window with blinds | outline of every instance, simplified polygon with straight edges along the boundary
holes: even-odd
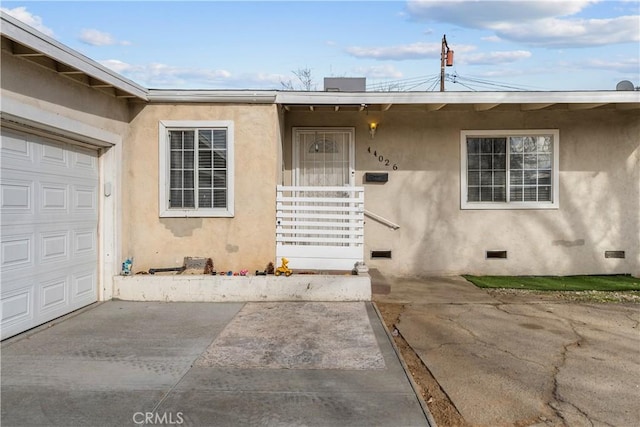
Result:
[[[462,208],[487,208],[500,209],[509,204],[509,208],[550,208],[557,207],[557,171],[558,134],[557,130],[543,131],[463,131],[461,140],[462,160]]]
[[[227,204],[227,139],[227,129],[197,129],[195,130],[168,130],[171,148],[170,157],[170,195],[169,204],[170,208],[226,208]]]
[[[203,127],[188,126],[199,122],[163,122],[164,138],[160,139],[165,155],[161,160],[168,175],[161,193],[165,197],[163,210],[161,205],[161,216],[232,216],[232,160],[231,127],[227,126],[205,127],[208,122],[201,123]]]

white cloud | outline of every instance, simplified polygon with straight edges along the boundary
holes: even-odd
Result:
[[[351,55],[358,58],[366,58],[380,60],[402,60],[421,59],[429,57],[440,57],[442,47],[441,43],[436,43],[418,42],[410,44],[384,47],[350,47],[346,48],[346,52]],[[468,52],[474,50],[475,46],[463,45],[456,45],[455,50],[461,52]]]
[[[470,54],[460,58],[460,63],[472,65],[493,65],[511,63],[524,59],[530,58],[532,56],[531,52],[523,50],[519,50],[515,51],[497,51],[485,53]]]
[[[598,2],[598,0],[461,0],[436,1],[432,0],[419,0],[407,2],[407,9],[412,18],[418,20],[447,22],[465,27],[476,28],[485,28],[489,25],[502,22],[524,22],[553,17],[574,15],[590,5]]]
[[[241,89],[258,89],[262,88],[275,89],[279,88],[285,76],[279,74],[257,73],[245,74],[237,76],[226,70],[221,70],[172,66],[167,64],[155,63],[140,65],[129,64],[120,60],[112,59],[110,60],[98,61],[103,65],[122,75],[147,87],[154,88],[171,88],[228,89],[232,88]]]
[[[407,9],[413,19],[420,21],[435,21],[444,22],[468,28],[492,30],[499,39],[519,42],[533,46],[550,47],[581,47],[636,42],[640,40],[640,16],[634,15],[622,16],[604,19],[584,19],[570,17],[583,11],[599,0],[548,0],[526,1],[515,0],[487,1],[450,0],[448,1],[415,1],[407,3]]]
[[[116,72],[121,74],[133,72],[138,72],[142,71],[143,67],[139,67],[133,66],[122,61],[113,59],[114,60],[104,60],[99,62],[106,67]]]
[[[640,41],[640,16],[623,16],[609,19],[578,19],[564,20],[552,18],[538,20],[532,25],[522,25],[514,23],[502,23],[494,25],[493,28],[500,37],[514,41],[527,43],[534,46],[557,47],[566,47],[597,46]]]
[[[482,37],[481,40],[489,42],[500,42],[503,40],[499,37],[494,35],[492,36]]]
[[[626,73],[632,75],[637,79],[640,71],[640,61],[638,57],[630,57],[623,59],[617,59],[605,60],[592,58],[578,63],[567,64],[567,68],[572,69],[590,69],[614,71],[620,73]]]
[[[361,75],[369,78],[376,79],[398,79],[403,77],[403,73],[391,65],[379,65],[381,66],[358,67],[353,70],[356,75]]]
[[[53,37],[54,35],[53,30],[47,27],[43,24],[42,18],[27,11],[26,7],[21,6],[13,9],[9,9],[0,7],[0,10],[16,19],[17,19],[39,31],[48,36]]]
[[[111,34],[94,29],[83,29],[80,35],[79,40],[87,44],[94,46],[124,45],[130,45],[130,42],[124,41],[119,41],[114,38]]]

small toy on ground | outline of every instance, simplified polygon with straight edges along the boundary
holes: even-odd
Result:
[[[204,269],[204,274],[207,275],[211,275],[215,274],[214,265],[212,258],[208,258],[206,261],[206,263]]]
[[[281,260],[282,264],[276,269],[274,274],[279,277],[282,273],[283,274],[287,277],[291,275],[292,274],[292,270],[288,268],[288,261],[284,256]]]
[[[132,274],[132,270],[133,260],[132,258],[128,258],[123,262],[122,267],[122,275],[130,275]]]
[[[266,270],[265,268],[265,273],[269,275],[274,274],[275,270],[275,268],[273,262],[269,262],[267,265]]]
[[[246,269],[244,269],[240,271],[239,274],[241,276],[247,276],[248,274],[248,270]]]

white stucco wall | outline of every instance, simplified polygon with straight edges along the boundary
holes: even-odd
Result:
[[[640,274],[640,118],[636,111],[622,111],[613,109],[568,111],[566,107],[551,111],[498,111],[474,112],[468,107],[459,107],[458,111],[407,111],[326,113],[316,112],[291,112],[287,117],[287,169],[291,168],[291,126],[354,126],[356,130],[356,185],[364,185],[366,209],[401,226],[397,231],[368,218],[365,228],[365,263],[389,274],[418,275],[453,274],[600,274],[623,273]],[[552,210],[464,210],[460,209],[460,132],[464,129],[560,129],[559,162],[560,208]],[[364,172],[389,172],[389,181],[384,184],[363,183]],[[369,259],[370,250],[392,250],[392,259]],[[486,250],[508,250],[508,259],[485,259]],[[626,259],[604,259],[604,250],[624,250]],[[380,123],[375,139],[370,139],[367,124],[370,120]],[[391,162],[387,167],[368,152],[368,147]],[[394,163],[399,170],[391,170]]]
[[[123,257],[134,257],[134,271],[145,271],[154,268],[182,266],[184,257],[197,257],[212,258],[216,271],[264,270],[268,262],[275,262],[275,192],[278,173],[279,128],[277,107],[272,104],[260,105],[200,104],[155,104],[140,106],[132,122],[124,153],[123,166]],[[178,121],[183,120],[232,121],[234,125],[235,180],[235,216],[231,218],[159,218],[159,160],[158,123],[162,121]]]

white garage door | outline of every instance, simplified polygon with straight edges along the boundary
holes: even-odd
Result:
[[[87,305],[97,300],[97,287],[98,163],[97,152],[3,129],[1,133],[0,218],[1,257],[0,264],[1,335],[4,339]]]

